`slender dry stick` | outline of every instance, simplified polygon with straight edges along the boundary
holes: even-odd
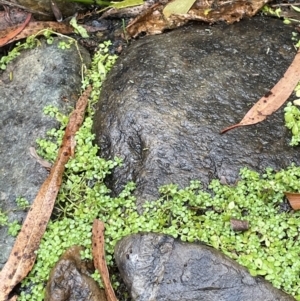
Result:
[[[105,259],[105,248],[104,233],[105,227],[103,222],[99,220],[95,219],[93,224],[92,233],[92,250],[95,268],[98,270],[101,276],[104,285],[106,296],[108,301],[117,301],[116,297],[109,278],[109,274]]]

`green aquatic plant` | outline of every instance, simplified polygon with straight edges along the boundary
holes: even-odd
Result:
[[[285,126],[289,129],[291,130],[292,136],[290,144],[291,146],[295,146],[299,145],[300,139],[300,111],[298,106],[300,101],[299,102],[300,94],[300,83],[298,83],[298,84],[294,90],[295,95],[297,98],[293,103],[289,102],[287,104],[285,108],[284,109],[284,114]]]
[[[11,221],[9,218],[9,213],[13,211],[14,212],[25,210],[29,208],[30,207],[29,203],[26,199],[22,197],[18,197],[15,201],[17,206],[16,208],[10,211],[7,211],[5,212],[0,209],[0,226],[7,226],[8,228],[8,234],[12,236],[17,236],[21,228],[21,227],[20,223],[16,220]]]
[[[130,181],[118,197],[110,197],[110,191],[104,183],[105,177],[117,166],[122,163],[120,159],[106,160],[97,156],[99,148],[93,142],[95,137],[92,131],[93,119],[93,105],[98,99],[103,80],[117,58],[109,54],[109,42],[101,45],[93,60],[91,68],[83,83],[84,89],[91,81],[94,87],[84,123],[76,135],[76,147],[75,156],[67,163],[62,185],[57,200],[52,219],[49,223],[37,253],[37,261],[29,275],[22,283],[22,292],[18,300],[43,301],[45,285],[51,269],[65,250],[75,244],[83,245],[82,259],[91,259],[91,231],[93,221],[96,217],[105,223],[106,260],[111,267],[114,263],[114,245],[124,236],[142,231],[164,233],[187,242],[202,241],[224,253],[249,269],[253,276],[263,276],[277,287],[286,291],[300,301],[300,264],[296,259],[300,252],[300,243],[299,239],[300,227],[299,223],[300,213],[285,209],[284,191],[291,187],[296,191],[300,189],[300,167],[292,165],[285,170],[275,172],[270,168],[262,175],[248,169],[241,169],[240,179],[235,186],[223,185],[217,180],[212,181],[206,191],[198,181],[193,181],[187,188],[180,188],[175,184],[167,185],[160,188],[160,198],[156,201],[144,203],[142,215],[138,213],[133,194],[136,185]],[[62,138],[67,116],[61,115],[54,107],[48,107],[44,111],[61,121],[61,128],[49,131],[49,140],[39,140],[39,153],[50,161],[54,161],[58,146]],[[246,220],[250,225],[246,232],[236,232],[231,229],[230,222],[231,218]],[[99,281],[99,273],[92,276]],[[117,280],[113,286],[118,287]]]
[[[15,46],[6,56],[2,56],[0,59],[0,70],[5,70],[8,64],[12,61],[19,56],[21,51],[27,49],[31,49],[37,46],[37,40],[32,37],[28,37],[24,43],[18,42]]]
[[[40,40],[36,37],[43,35],[46,40],[47,45],[53,44],[54,36],[60,37],[62,40],[58,42],[58,48],[62,49],[62,50],[70,48],[74,44],[77,50],[79,56],[82,63],[82,72],[86,69],[83,63],[83,59],[76,39],[60,33],[54,31],[49,28],[43,29],[38,32],[37,33],[26,38],[25,42],[17,42],[12,50],[8,52],[8,54],[0,58],[0,70],[6,70],[8,64],[20,55],[22,50],[31,49],[40,46],[41,44]]]
[[[262,177],[256,172],[246,169],[241,169],[241,179],[236,186],[224,185],[214,179],[209,186],[209,191],[202,190],[200,183],[196,181],[192,182],[188,188],[180,189],[175,185],[168,185],[160,188],[161,197],[157,201],[145,203],[143,213],[139,216],[135,203],[135,199],[131,194],[135,187],[134,183],[129,183],[117,198],[109,197],[109,191],[103,183],[104,173],[101,177],[97,172],[98,179],[89,177],[83,171],[84,179],[78,174],[66,179],[59,196],[59,203],[67,205],[69,209],[61,209],[58,219],[50,222],[38,252],[38,257],[36,265],[23,285],[33,290],[27,299],[24,292],[20,300],[43,300],[43,289],[51,268],[65,249],[74,244],[79,244],[85,247],[82,257],[91,260],[91,230],[93,218],[98,218],[104,221],[106,226],[106,251],[108,264],[113,265],[113,252],[116,242],[124,236],[142,231],[164,233],[185,241],[192,242],[202,241],[226,254],[248,268],[251,274],[263,276],[277,287],[286,291],[300,301],[300,290],[298,284],[300,280],[300,265],[296,259],[300,251],[300,242],[298,238],[300,230],[299,219],[299,212],[287,211],[282,210],[285,186],[285,182],[281,175],[285,171],[275,172],[269,169]],[[234,232],[230,226],[230,218],[235,218],[249,221],[250,225],[249,230],[242,232]],[[287,177],[300,174],[300,167],[292,166],[287,169]],[[107,174],[116,163],[111,162],[103,167]]]

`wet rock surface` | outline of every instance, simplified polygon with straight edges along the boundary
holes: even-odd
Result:
[[[56,42],[50,46],[43,43],[40,47],[21,53],[20,57],[8,65],[7,70],[0,75],[0,198],[0,207],[3,212],[9,212],[9,221],[17,220],[21,223],[27,213],[18,211],[15,201],[16,197],[23,197],[32,202],[48,173],[30,154],[29,147],[36,147],[35,139],[45,137],[46,131],[59,125],[54,118],[44,115],[43,108],[48,105],[56,106],[66,113],[70,112],[78,98],[81,84],[81,63],[75,46],[68,50],[59,49]],[[0,269],[6,261],[14,241],[12,237],[7,235],[7,227],[0,227]],[[81,48],[85,62],[89,64],[89,54]],[[13,77],[10,81],[10,71]]]
[[[248,301],[291,301],[295,299],[271,286],[268,282],[263,279],[253,277],[241,266],[215,249],[202,244],[195,244],[178,241],[169,236],[151,233],[146,234],[135,234],[124,238],[116,245],[115,252],[116,261],[122,277],[130,291],[132,298],[137,301],[163,300],[166,301],[191,301],[195,300],[224,301],[235,301],[239,300]]]
[[[220,24],[212,26],[195,24],[158,36],[144,37],[133,43],[121,56],[106,80],[96,111],[94,128],[97,143],[101,146],[100,156],[111,159],[115,156],[123,158],[123,166],[115,169],[109,179],[108,183],[113,192],[118,194],[129,180],[137,183],[136,195],[140,204],[146,199],[154,199],[158,197],[158,187],[165,184],[176,183],[183,187],[189,184],[190,180],[199,179],[205,184],[215,177],[233,184],[237,179],[240,168],[245,166],[262,172],[267,166],[276,169],[284,168],[293,162],[299,165],[300,159],[296,150],[288,146],[290,137],[284,126],[282,110],[274,114],[265,121],[254,126],[235,129],[223,135],[219,134],[222,129],[240,121],[253,104],[273,87],[282,76],[293,59],[295,54],[291,41],[291,29],[278,20],[258,17],[231,25]]]
[[[90,277],[91,267],[87,262],[81,260],[80,255],[81,247],[77,246],[73,246],[66,251],[61,257],[52,270],[47,284],[45,297],[45,301],[107,301],[104,290],[99,288],[98,284]]]

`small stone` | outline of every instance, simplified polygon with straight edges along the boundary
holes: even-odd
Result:
[[[87,261],[82,261],[80,257],[80,252],[82,248],[78,246],[73,246],[66,251],[61,257],[52,270],[47,284],[45,297],[45,301],[107,301],[104,290],[99,288],[98,284],[89,276],[89,269]]]
[[[245,231],[249,229],[249,222],[245,220],[243,220],[231,218],[230,221],[230,223],[232,230],[236,232],[240,231],[242,231],[240,232]]]

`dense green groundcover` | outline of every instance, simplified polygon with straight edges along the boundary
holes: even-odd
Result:
[[[56,218],[50,221],[38,251],[36,265],[22,284],[24,290],[18,300],[43,300],[45,283],[48,278],[50,270],[64,251],[70,246],[77,244],[84,246],[83,258],[91,259],[91,231],[93,219],[98,218],[106,223],[106,248],[108,264],[113,265],[113,250],[117,241],[124,236],[141,231],[150,231],[164,233],[188,242],[203,241],[218,249],[248,268],[252,275],[262,275],[276,286],[300,300],[300,260],[300,211],[283,210],[284,198],[283,192],[287,190],[300,191],[300,168],[292,165],[287,170],[274,172],[270,168],[262,175],[247,169],[241,169],[240,179],[235,186],[222,185],[219,181],[213,180],[206,191],[201,188],[201,184],[196,181],[191,182],[189,187],[180,190],[176,185],[168,185],[160,188],[161,197],[157,201],[145,204],[143,214],[139,215],[136,210],[135,199],[131,194],[135,187],[135,183],[128,183],[121,194],[116,198],[109,197],[110,192],[103,181],[115,166],[121,164],[120,160],[108,161],[97,157],[98,147],[93,144],[94,136],[92,132],[93,103],[98,99],[100,88],[106,72],[110,69],[116,58],[108,54],[109,43],[100,45],[100,50],[95,56],[87,78],[83,85],[83,89],[90,81],[94,87],[90,105],[83,125],[76,136],[77,143],[75,156],[67,164],[62,186],[58,195],[55,212]],[[58,145],[61,141],[67,117],[61,115],[55,108],[49,107],[44,111],[62,121],[62,127],[58,130],[50,130],[48,140],[39,140],[40,154],[50,161],[54,160]],[[250,227],[246,232],[234,232],[230,226],[230,217],[249,221]],[[97,280],[100,275],[93,275]]]

